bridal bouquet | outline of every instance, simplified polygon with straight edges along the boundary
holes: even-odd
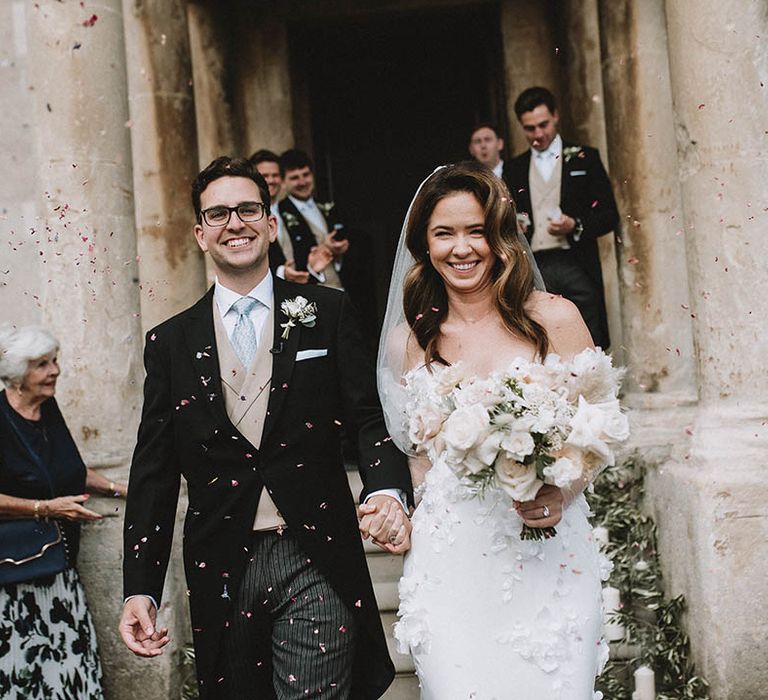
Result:
[[[600,350],[586,349],[565,363],[555,354],[550,354],[543,363],[516,360],[508,368],[485,377],[468,376],[462,363],[426,371],[410,371],[405,378],[408,395],[409,438],[418,452],[427,452],[432,460],[442,458],[477,496],[491,488],[500,488],[516,501],[533,500],[543,482],[566,488],[580,477],[592,482],[602,468],[614,465],[613,446],[629,437],[628,419],[620,410],[617,394],[622,371],[613,367],[610,358]],[[533,528],[523,525],[522,539],[541,539],[555,534],[554,528]]]

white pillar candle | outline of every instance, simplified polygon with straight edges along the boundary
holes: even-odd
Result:
[[[655,678],[653,670],[646,666],[641,666],[634,672],[635,692],[632,696],[637,695],[637,700],[655,700],[656,696],[655,687]]]
[[[602,526],[597,527],[593,528],[593,536],[601,548],[607,546],[609,542],[609,534],[608,529]]]
[[[613,613],[619,611],[621,605],[619,589],[609,586],[603,587],[603,602],[605,618],[605,633],[608,641],[616,641],[624,639],[625,635],[625,630],[622,623],[609,621],[609,616]]]

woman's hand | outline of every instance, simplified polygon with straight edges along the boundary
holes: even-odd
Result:
[[[40,513],[45,517],[73,521],[90,521],[102,519],[102,515],[86,508],[81,504],[88,500],[90,496],[86,494],[70,496],[63,496],[41,502]]]
[[[358,506],[359,529],[364,540],[369,538],[382,549],[392,554],[404,554],[410,547],[410,541],[411,523],[401,504],[397,499],[387,495],[374,495],[367,502]]]
[[[561,489],[553,485],[545,484],[538,490],[535,500],[522,502],[515,501],[514,506],[518,514],[526,525],[535,528],[546,528],[555,526],[561,521],[564,504],[564,497]]]

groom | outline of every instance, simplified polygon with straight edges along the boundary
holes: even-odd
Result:
[[[368,501],[359,527],[392,553],[405,550],[410,527],[397,494],[408,503],[413,499],[406,461],[388,437],[377,398],[373,371],[346,295],[326,287],[291,284],[270,275],[267,250],[277,234],[266,183],[245,159],[218,158],[198,175],[191,190],[197,221],[194,231],[199,247],[210,256],[217,282],[194,306],[148,332],[145,353],[146,377],[142,418],[132,464],[124,534],[124,583],[126,600],[119,630],[126,645],[139,656],[158,656],[168,641],[167,630],[154,627],[170,552],[181,474],[187,482],[189,502],[184,529],[184,555],[201,698],[379,698],[394,676],[366,564],[355,509],[341,457],[340,430],[358,441],[360,469]]]

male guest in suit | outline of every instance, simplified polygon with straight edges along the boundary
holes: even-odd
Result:
[[[319,281],[323,285],[346,290],[360,313],[366,337],[369,342],[376,334],[378,319],[371,267],[373,263],[370,248],[361,232],[352,230],[343,223],[337,207],[333,202],[319,202],[315,200],[316,188],[312,161],[305,152],[297,149],[291,149],[280,155],[280,164],[283,169],[288,196],[279,203],[279,210],[287,229],[293,248],[296,270],[307,270],[309,254],[314,246],[326,246],[333,254],[333,262],[322,271]]]
[[[609,180],[596,149],[563,141],[558,132],[559,116],[554,96],[547,88],[533,87],[521,92],[515,103],[515,111],[531,149],[509,162],[507,181],[548,290],[566,297],[577,305],[592,335],[595,344],[607,350],[609,345],[608,327],[597,238],[616,229],[619,220],[617,207]]]
[[[475,126],[470,135],[469,152],[474,159],[492,170],[497,177],[506,181],[502,156],[504,146],[504,142],[495,126],[489,123],[480,123]]]
[[[373,369],[366,356],[354,315],[344,294],[316,285],[296,285],[271,276],[267,249],[276,236],[276,219],[269,214],[268,185],[245,159],[217,158],[196,177],[192,190],[197,222],[193,231],[202,250],[210,256],[217,277],[213,288],[195,305],[150,331],[146,338],[144,407],[132,464],[124,534],[124,580],[126,600],[119,628],[124,642],[137,656],[157,656],[168,641],[167,630],[155,628],[169,556],[181,474],[187,480],[189,503],[184,529],[184,559],[189,593],[199,686],[203,700],[230,698],[379,698],[394,676],[365,560],[354,503],[341,459],[339,428],[358,441],[364,494],[372,494],[359,527],[392,553],[407,549],[410,526],[399,499],[388,494],[392,488],[410,502],[412,495],[407,463],[387,435],[377,398]]]
[[[283,220],[279,212],[279,201],[283,193],[284,173],[277,155],[273,152],[266,149],[259,149],[249,158],[250,162],[264,178],[269,188],[271,213],[277,220],[277,240],[271,243],[269,253],[270,267],[277,276],[292,282],[307,284],[312,276],[312,282],[319,282],[323,277],[323,272],[333,259],[333,254],[328,246],[315,246],[309,251],[306,271],[296,271],[292,243]]]

